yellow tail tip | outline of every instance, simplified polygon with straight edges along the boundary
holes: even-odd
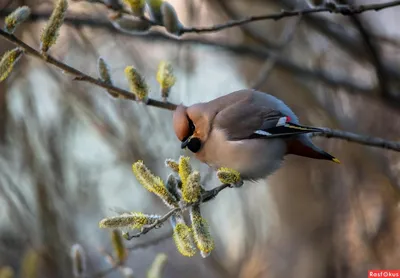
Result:
[[[336,163],[341,164],[340,160],[339,160],[336,158],[332,158],[332,161]]]

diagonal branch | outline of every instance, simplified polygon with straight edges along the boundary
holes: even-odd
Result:
[[[0,35],[9,41],[23,49],[28,54],[44,61],[49,64],[51,64],[62,70],[65,73],[67,73],[73,76],[75,80],[83,81],[89,83],[93,84],[116,93],[123,96],[128,99],[136,101],[135,95],[128,91],[108,84],[100,80],[90,76],[72,67],[65,64],[49,55],[42,55],[41,53],[25,43],[14,36],[0,29]],[[164,102],[153,99],[149,99],[147,105],[170,110],[174,110],[176,107],[176,105],[168,102]]]
[[[130,92],[117,87],[111,86],[100,80],[90,76],[80,71],[57,60],[49,55],[44,56],[38,51],[20,40],[13,35],[9,34],[2,30],[0,30],[0,36],[3,37],[14,44],[20,47],[29,55],[33,56],[53,65],[67,73],[71,74],[74,78],[103,88],[121,95],[132,101],[136,101],[135,96]],[[354,142],[365,145],[379,147],[395,151],[400,152],[400,142],[394,142],[379,138],[375,138],[343,131],[324,128],[324,132],[319,133],[314,135],[329,137],[327,138],[336,138]],[[148,99],[147,105],[169,110],[172,111],[178,106],[173,103],[160,101],[153,99]]]

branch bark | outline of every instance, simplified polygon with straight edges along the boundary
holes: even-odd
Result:
[[[117,87],[111,86],[100,80],[83,73],[80,71],[57,60],[49,55],[44,56],[38,51],[20,40],[13,35],[9,34],[2,30],[0,30],[0,35],[14,44],[24,49],[25,53],[40,59],[45,62],[53,65],[67,73],[71,74],[74,78],[112,91],[123,96],[132,101],[136,101],[135,96],[130,92]],[[315,135],[345,140],[365,145],[389,149],[395,151],[400,152],[400,142],[394,142],[379,138],[376,138],[338,130],[333,130],[328,128],[324,128],[324,132],[316,134]],[[175,103],[165,102],[153,99],[149,99],[147,105],[169,110],[172,111],[178,106]]]

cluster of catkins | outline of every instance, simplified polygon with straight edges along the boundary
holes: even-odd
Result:
[[[119,13],[119,16],[110,18],[115,27],[123,31],[137,29],[137,24],[148,24],[147,31],[151,26],[162,25],[171,33],[178,34],[182,27],[176,15],[174,8],[167,2],[160,0],[124,0],[126,5],[130,8],[132,14]],[[49,19],[40,36],[40,51],[43,56],[47,56],[48,51],[56,42],[68,8],[68,0],[58,0]],[[140,73],[132,66],[127,66],[124,72],[129,85],[130,92],[132,92],[133,99],[142,102],[147,103],[149,91],[149,87]],[[172,65],[165,61],[161,61],[158,67],[157,76],[157,80],[160,85],[161,95],[165,102],[176,81],[174,74]],[[12,71],[15,65],[24,52],[24,48],[18,47],[5,53],[0,60],[0,82],[6,79]],[[23,6],[18,8],[5,18],[4,31],[12,35],[18,26],[29,18],[31,11],[28,6]],[[109,68],[105,60],[101,56],[98,60],[98,71],[100,79],[109,86],[113,86],[112,80]],[[114,90],[108,88],[107,92],[112,96],[116,98],[127,98]],[[146,6],[151,16],[151,19],[144,16]]]
[[[178,162],[168,159],[165,164],[175,172],[169,175],[166,183],[159,177],[152,174],[150,170],[144,165],[143,161],[137,161],[132,167],[137,180],[141,183],[144,188],[158,196],[170,210],[176,210],[170,218],[170,222],[173,227],[173,238],[177,248],[180,253],[185,256],[194,256],[199,248],[203,257],[208,256],[214,247],[214,241],[209,231],[209,227],[207,221],[201,216],[200,205],[202,195],[205,191],[200,182],[201,177],[199,171],[193,171],[189,161],[189,157],[181,156]],[[162,217],[158,215],[150,215],[138,212],[125,213],[118,216],[107,218],[100,221],[100,227],[105,228],[127,228],[140,229],[146,225],[152,225]],[[182,213],[187,209],[189,211],[191,226],[186,223]]]
[[[127,66],[124,71],[126,79],[129,83],[129,88],[135,97],[135,100],[140,102],[147,103],[149,91],[149,87],[143,77],[139,72],[139,71],[132,66]],[[156,79],[160,86],[161,94],[162,98],[166,101],[169,95],[171,88],[175,85],[176,79],[174,74],[172,65],[166,61],[160,61],[156,75]],[[109,67],[104,59],[105,58],[100,57],[97,64],[98,72],[100,79],[108,85],[113,86],[113,83],[110,72]],[[106,90],[110,95],[115,98],[127,98],[111,90]]]

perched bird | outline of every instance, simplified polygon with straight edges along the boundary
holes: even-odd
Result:
[[[316,159],[322,159],[340,163],[336,158],[314,145],[306,133],[321,132],[319,128],[300,125],[297,117],[287,105],[277,98],[269,94],[253,90],[240,90],[204,103],[198,103],[188,107],[180,104],[173,113],[173,125],[176,136],[181,142],[181,148],[187,148],[194,153],[197,159],[215,169],[226,167],[240,172],[242,180],[257,180],[265,178],[281,167],[285,155],[291,154]]]

